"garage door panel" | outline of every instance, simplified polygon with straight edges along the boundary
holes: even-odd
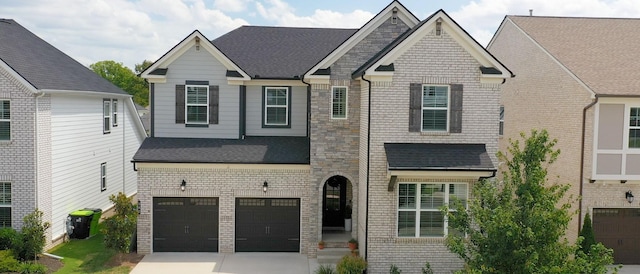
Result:
[[[602,208],[593,210],[593,225],[596,241],[600,242],[607,247],[614,250],[614,262],[625,264],[640,264],[640,235],[635,232],[640,225],[640,209],[634,208]]]
[[[238,198],[236,201],[236,251],[241,252],[246,251],[298,252],[300,243],[300,206],[299,199],[271,199],[249,198]]]
[[[216,252],[218,249],[218,207],[217,198],[187,198],[159,197],[154,199],[153,232],[153,243],[155,252]]]

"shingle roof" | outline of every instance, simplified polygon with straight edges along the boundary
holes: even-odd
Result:
[[[495,169],[484,144],[453,144],[399,143],[385,143],[384,146],[387,157],[388,168],[392,170],[448,170],[457,171],[461,170],[468,171],[494,171]]]
[[[640,50],[638,50],[638,41],[640,41],[640,19],[608,18],[551,17],[526,16],[506,16],[571,71],[597,94],[610,95],[640,95],[640,61]]]
[[[286,79],[292,79],[305,73],[317,63],[335,49],[357,31],[356,29],[308,28],[243,26],[228,33],[212,41],[215,46],[253,78]]]
[[[0,59],[9,66],[37,89],[88,91],[122,94],[126,93],[78,62],[40,38],[22,26],[12,19],[0,19]]]
[[[253,164],[309,164],[309,139],[305,137],[247,137],[243,139],[165,138],[146,138],[132,160],[136,162],[195,163],[230,163]]]

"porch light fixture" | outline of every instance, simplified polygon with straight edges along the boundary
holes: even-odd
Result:
[[[183,179],[180,185],[180,187],[181,191],[185,191],[186,185],[186,181],[184,180]]]
[[[630,190],[625,193],[625,197],[628,202],[631,203],[634,201],[634,195],[633,195],[631,190]]]
[[[267,181],[264,181],[263,186],[263,192],[264,192],[266,193],[268,189],[268,185]]]

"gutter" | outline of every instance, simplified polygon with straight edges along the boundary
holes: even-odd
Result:
[[[578,230],[580,233],[582,221],[582,206],[583,200],[582,202],[583,190],[583,180],[584,164],[586,135],[585,130],[586,132],[586,115],[587,111],[593,106],[598,103],[599,96],[595,95],[595,100],[583,108],[582,121],[581,144],[580,162],[579,184],[579,196],[580,198],[578,212]],[[595,125],[595,119],[594,122]]]
[[[364,259],[367,260],[368,256],[368,243],[369,215],[368,208],[369,210],[369,200],[370,178],[370,160],[371,138],[371,100],[372,86],[370,80],[365,79],[365,71],[360,78],[368,83],[368,93],[369,91],[368,99],[367,135],[367,165],[366,172],[367,170],[366,185],[366,205],[365,207],[367,212],[364,217],[365,217],[365,232],[364,238],[365,254]]]

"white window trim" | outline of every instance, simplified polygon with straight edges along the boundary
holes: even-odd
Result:
[[[117,99],[113,99],[111,104],[112,110],[112,125],[113,127],[117,127],[118,125],[118,101]]]
[[[101,191],[105,191],[107,188],[107,166],[106,161],[105,163],[101,163],[100,170],[101,178],[100,183]]]
[[[464,182],[398,182],[398,185],[396,193],[396,208],[395,233],[397,238],[443,238],[448,236],[448,218],[446,214],[444,217],[443,232],[444,232],[443,236],[428,236],[420,237],[420,212],[424,211],[427,212],[440,212],[440,209],[420,209],[421,200],[420,185],[425,184],[445,184],[444,202],[443,200],[444,205],[449,205],[449,199],[450,195],[449,186],[452,184],[466,185],[467,201],[466,207],[468,210],[469,200],[469,184]],[[399,204],[399,193],[401,184],[409,184],[416,185],[416,209],[400,209]],[[399,211],[412,212],[416,213],[414,236],[399,236],[398,231]],[[452,212],[457,211],[450,208],[449,211]]]
[[[289,124],[289,104],[290,106],[289,97],[289,92],[291,92],[289,88],[290,87],[265,87],[264,98],[264,125],[271,126],[288,126]],[[286,101],[286,105],[285,106],[277,105],[269,105],[268,102],[268,94],[269,90],[276,90],[279,89],[285,89],[286,91],[285,97]],[[268,108],[285,108],[285,123],[269,123],[268,120],[267,113]]]
[[[186,85],[185,88],[185,124],[201,124],[205,125],[209,124],[209,103],[210,97],[209,99],[210,94],[209,87],[208,85]],[[194,103],[188,103],[188,99],[189,97],[188,92],[190,87],[196,87],[200,88],[202,87],[206,88],[206,103],[202,104],[201,102],[200,104]],[[205,122],[195,122],[189,121],[189,119],[188,110],[189,106],[202,106],[206,107],[206,117],[207,117]]]
[[[504,109],[505,109],[503,105],[501,105],[499,109],[499,136],[503,136],[504,134]]]
[[[103,133],[109,133],[111,132],[112,120],[111,122],[112,116],[111,118],[112,113],[111,108],[111,100],[109,99],[103,99]],[[105,111],[109,111],[106,114]],[[107,118],[110,121],[106,121]]]
[[[450,127],[450,123],[451,93],[451,89],[450,85],[423,84],[421,92],[421,125],[420,123],[421,132],[449,132]],[[424,87],[447,87],[447,108],[439,107],[424,107]],[[446,114],[446,126],[445,130],[425,130],[423,126],[424,126],[424,110],[442,110],[446,109],[447,113]]]
[[[333,86],[331,90],[331,105],[330,103],[331,109],[331,119],[343,120],[347,119],[348,115],[348,87],[346,86]],[[334,111],[334,98],[335,96],[336,88],[343,88],[345,89],[344,98],[345,98],[344,105],[344,117],[336,117]]]
[[[10,211],[12,207],[13,193],[10,193],[11,201],[8,205],[4,204],[0,204],[0,207],[5,208],[10,208]],[[5,184],[7,184],[11,185],[12,184],[11,182],[1,181],[0,180],[0,185]],[[6,227],[12,227],[12,217],[11,215],[9,222],[9,226]],[[11,186],[11,192],[13,192],[13,188]],[[0,226],[1,229],[3,227],[1,226]]]
[[[4,140],[0,140],[0,142],[6,142],[11,141],[11,104],[11,100],[5,99],[0,99],[0,103],[2,103],[5,101],[9,102],[9,119],[2,119],[0,116],[0,122],[8,122],[9,124],[9,139]]]
[[[626,128],[626,140],[624,140],[627,149],[635,150],[640,149],[640,147],[631,147],[629,146],[629,142],[630,134],[631,130],[640,130],[640,125],[636,126],[633,126],[629,125],[629,124],[631,117],[631,109],[635,108],[638,109],[639,114],[640,112],[640,106],[629,106],[628,109],[627,113],[629,113],[625,115],[626,120],[625,124]]]

